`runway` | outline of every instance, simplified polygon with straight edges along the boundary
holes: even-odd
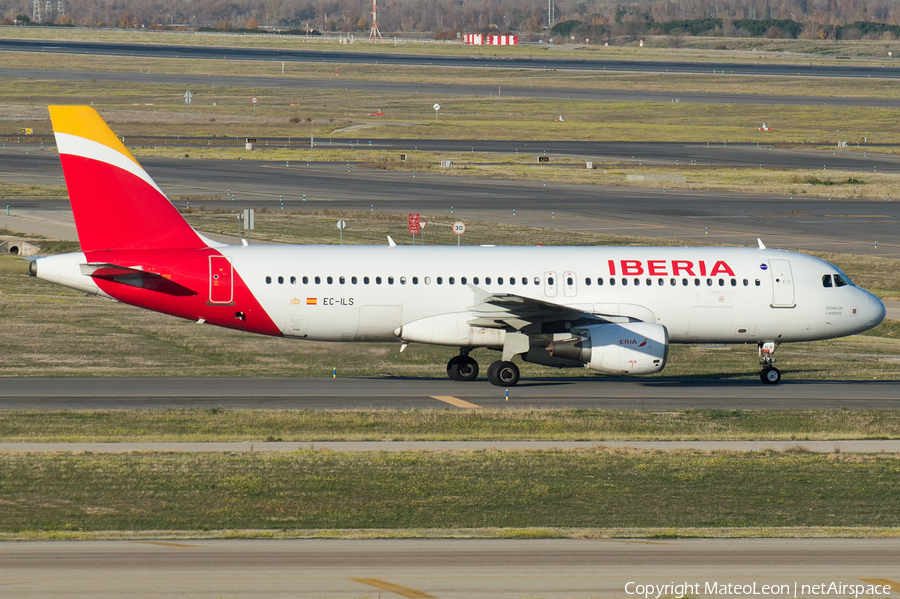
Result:
[[[491,96],[582,101],[649,102],[670,103],[674,101],[692,103],[848,107],[900,108],[900,99],[894,98],[753,94],[701,93],[677,91],[642,91],[556,87],[473,85],[445,83],[416,83],[342,80],[338,78],[323,80],[276,77],[124,73],[96,71],[59,71],[53,70],[1,68],[0,73],[1,78],[24,78],[36,80],[103,81],[119,83],[174,84],[189,86],[221,86],[312,90],[339,90],[383,94],[426,94],[430,97],[453,96]]]
[[[549,599],[632,597],[634,585],[700,584],[690,596],[708,596],[706,584],[758,585],[788,585],[788,595],[813,596],[799,585],[823,584],[889,585],[896,594],[900,544],[898,539],[800,539],[490,540],[462,539],[440,540],[177,540],[147,541],[97,541],[21,542],[0,544],[0,589],[21,599],[59,597],[70,599],[115,596],[137,599],[183,596],[198,597],[334,598],[391,597],[455,599],[540,597]],[[863,594],[869,597],[891,597],[884,594]]]
[[[482,408],[507,409],[570,408],[662,411],[693,409],[900,409],[900,381],[790,381],[789,374],[781,384],[772,387],[755,380],[722,380],[675,378],[616,379],[612,377],[524,379],[508,390],[492,385],[483,379],[468,383],[439,379],[386,377],[372,378],[7,378],[0,389],[0,410],[113,410],[202,408],[335,410],[342,409],[460,409],[445,398],[453,398]]]
[[[605,59],[586,55],[584,59],[532,58],[400,54],[381,51],[375,47],[372,52],[350,51],[333,51],[176,45],[0,39],[0,51],[5,51],[81,54],[104,56],[137,56],[142,57],[274,61],[435,66],[581,70],[596,70],[665,73],[689,73],[712,74],[718,70],[728,74],[868,78],[900,78],[900,69],[887,60],[876,66],[855,63],[819,65],[796,63],[757,61],[744,63],[703,61],[681,62]]]
[[[760,237],[768,247],[794,250],[823,251],[900,258],[897,229],[900,218],[900,201],[852,199],[804,198],[799,194],[792,198],[754,194],[665,190],[663,181],[658,188],[612,187],[555,183],[552,162],[547,170],[547,182],[504,180],[359,168],[348,171],[345,164],[297,162],[288,168],[283,162],[152,158],[142,158],[141,162],[168,196],[235,196],[235,201],[193,202],[192,207],[235,209],[254,207],[278,210],[282,196],[287,210],[344,210],[357,213],[375,212],[396,214],[421,213],[437,223],[463,219],[642,237],[672,238],[692,242],[755,247]],[[35,151],[26,155],[21,147],[8,147],[0,151],[0,181],[61,186],[62,173],[56,153]],[[0,225],[12,230],[27,231],[29,213],[68,211],[67,201],[9,200],[12,217],[0,217]],[[757,156],[790,162],[792,154],[760,149]],[[678,147],[650,146],[646,150],[647,160],[664,152],[677,153]],[[899,166],[895,157],[884,159],[886,170]],[[722,146],[710,151],[712,155],[728,155]],[[685,149],[685,159],[704,148]],[[752,147],[737,151],[755,152]]]

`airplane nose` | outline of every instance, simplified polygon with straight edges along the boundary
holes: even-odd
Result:
[[[870,316],[868,324],[870,328],[875,326],[882,322],[886,314],[886,309],[884,304],[874,294],[869,294],[869,314]]]

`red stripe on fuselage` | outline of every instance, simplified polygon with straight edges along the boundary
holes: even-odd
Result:
[[[90,263],[105,263],[141,269],[145,272],[159,274],[184,288],[194,291],[196,295],[185,295],[182,289],[176,295],[105,279],[95,278],[95,282],[104,292],[123,303],[195,321],[202,319],[208,323],[223,327],[276,336],[282,335],[281,331],[248,288],[238,272],[234,270],[234,298],[231,304],[210,304],[209,256],[223,256],[220,251],[210,248],[191,250],[133,250],[84,252]]]
[[[60,157],[72,206],[82,251],[118,249],[198,248],[206,246],[167,198],[151,185],[134,174],[105,162],[64,153]]]

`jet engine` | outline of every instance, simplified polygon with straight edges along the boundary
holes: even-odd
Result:
[[[577,361],[585,364],[590,369],[604,373],[637,375],[658,373],[665,367],[668,350],[668,331],[663,325],[641,322],[631,323],[613,323],[594,325],[572,329],[573,338],[562,340],[554,340],[547,349],[552,357]]]

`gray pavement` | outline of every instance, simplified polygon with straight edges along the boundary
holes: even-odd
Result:
[[[887,584],[898,590],[899,539],[646,539],[494,540],[462,539],[438,540],[166,540],[162,532],[158,541],[81,541],[0,543],[0,587],[5,595],[22,599],[121,597],[144,599],[159,597],[323,598],[398,597],[456,599],[521,599],[528,596],[555,599],[628,597],[626,583],[663,585],[675,583],[700,584],[689,596],[708,596],[705,583],[741,585],[787,584],[785,595],[810,597],[800,585],[826,584]]]
[[[131,409],[205,408],[246,409],[458,409],[442,398],[452,397],[484,408],[571,408],[663,411],[690,409],[900,409],[900,381],[791,381],[788,374],[781,384],[774,386],[764,385],[757,380],[729,380],[654,378],[617,379],[612,377],[524,379],[506,395],[506,389],[493,386],[485,380],[464,383],[438,378],[216,378],[6,378],[0,387],[0,410]]]
[[[216,453],[253,452],[291,452],[303,450],[350,452],[456,451],[502,450],[506,451],[581,450],[602,447],[671,451],[684,450],[754,452],[771,451],[798,451],[816,453],[900,453],[900,440],[832,440],[828,441],[560,441],[375,441],[349,442],[322,441],[308,442],[270,442],[258,441],[236,442],[147,442],[73,443],[0,443],[0,452],[30,452],[35,453],[58,452],[120,453],[137,452],[212,452]]]
[[[555,183],[549,168],[547,183],[448,176],[357,168],[347,172],[345,165],[302,162],[288,168],[281,162],[148,158],[141,161],[157,182],[170,196],[226,196],[229,189],[236,200],[205,202],[207,208],[279,208],[279,197],[283,196],[286,209],[320,210],[329,209],[366,213],[374,206],[375,212],[399,214],[418,212],[429,216],[434,224],[459,218],[623,235],[680,239],[688,243],[706,242],[755,247],[758,236],[770,247],[795,250],[822,251],[900,258],[897,227],[900,222],[900,201],[787,197],[768,196],[749,193],[688,192],[646,188],[611,187]],[[25,155],[23,151],[9,148],[0,151],[0,181],[59,185],[61,172],[57,156],[47,152]],[[10,204],[13,217],[21,211],[58,210],[65,207],[65,201],[0,200],[0,204]]]
[[[600,53],[585,54],[583,59],[556,58],[551,52],[541,58],[529,58],[482,56],[479,48],[473,47],[469,55],[450,56],[437,54],[421,55],[384,52],[370,46],[356,50],[308,50],[296,47],[302,44],[302,38],[296,38],[292,48],[278,49],[247,47],[229,47],[225,44],[197,46],[158,44],[149,35],[145,44],[15,39],[0,39],[0,50],[109,56],[273,61],[434,66],[580,70],[666,73],[731,74],[786,76],[871,78],[900,78],[900,71],[895,60],[882,58],[875,64],[861,64],[858,60],[811,64],[806,57],[797,56],[794,61],[769,61],[766,54],[753,61],[738,62],[692,61],[686,62],[613,59]],[[194,39],[189,40],[195,43],[209,41]]]

